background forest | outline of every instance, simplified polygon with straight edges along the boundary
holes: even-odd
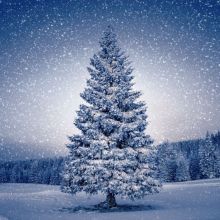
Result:
[[[155,160],[157,169],[155,173],[156,177],[163,182],[175,182],[191,180],[204,179],[220,177],[220,130],[216,134],[207,134],[205,138],[175,142],[165,142],[156,146],[155,149],[155,157],[152,159]],[[60,157],[56,158],[51,158],[35,159],[19,161],[0,161],[0,183],[37,183],[55,185],[60,185],[62,181],[61,174],[64,165],[65,157]]]

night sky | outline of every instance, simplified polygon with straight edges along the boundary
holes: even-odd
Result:
[[[214,132],[220,129],[220,38],[220,0],[178,0],[174,1],[156,0],[109,0],[103,1],[99,0],[59,0],[0,0],[0,155],[14,155],[16,151],[35,157],[37,153],[48,155],[58,155],[66,152],[67,136],[77,131],[73,124],[75,113],[82,101],[79,95],[83,90],[89,77],[87,67],[93,54],[98,51],[100,38],[107,25],[111,24],[115,29],[120,46],[129,56],[134,68],[135,88],[143,92],[142,98],[148,105],[149,125],[147,131],[157,143],[166,140],[174,141],[205,136],[206,131]]]

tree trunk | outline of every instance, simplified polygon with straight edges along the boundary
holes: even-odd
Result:
[[[115,198],[115,195],[112,193],[108,193],[106,199],[106,203],[108,208],[112,208],[117,206]]]
[[[115,195],[112,193],[108,193],[106,197],[106,200],[97,205],[99,208],[109,209],[115,207],[117,207],[116,198],[115,200]]]

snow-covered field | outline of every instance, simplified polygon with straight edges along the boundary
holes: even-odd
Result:
[[[88,207],[105,199],[103,196],[93,196],[89,198],[84,194],[80,194],[76,196],[72,196],[67,194],[61,193],[58,186],[53,186],[33,184],[0,184],[0,220],[10,219],[11,220],[45,220],[68,219],[81,220],[86,219],[115,220],[120,219],[131,220],[155,220],[159,219],[166,220],[219,220],[220,218],[220,179],[215,179],[211,180],[193,181],[181,183],[165,184],[160,194],[149,196],[142,200],[134,202],[121,200],[117,203],[124,204],[134,205],[133,210],[131,211],[120,211],[116,210],[109,213],[103,212],[103,213],[91,211],[82,211],[73,212],[73,207]],[[138,209],[136,205],[140,205]]]

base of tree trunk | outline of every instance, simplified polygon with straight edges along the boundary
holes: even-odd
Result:
[[[108,209],[112,208],[117,207],[117,205],[115,197],[113,193],[109,193],[107,196],[105,201],[100,203],[99,205],[98,203],[98,207]]]

